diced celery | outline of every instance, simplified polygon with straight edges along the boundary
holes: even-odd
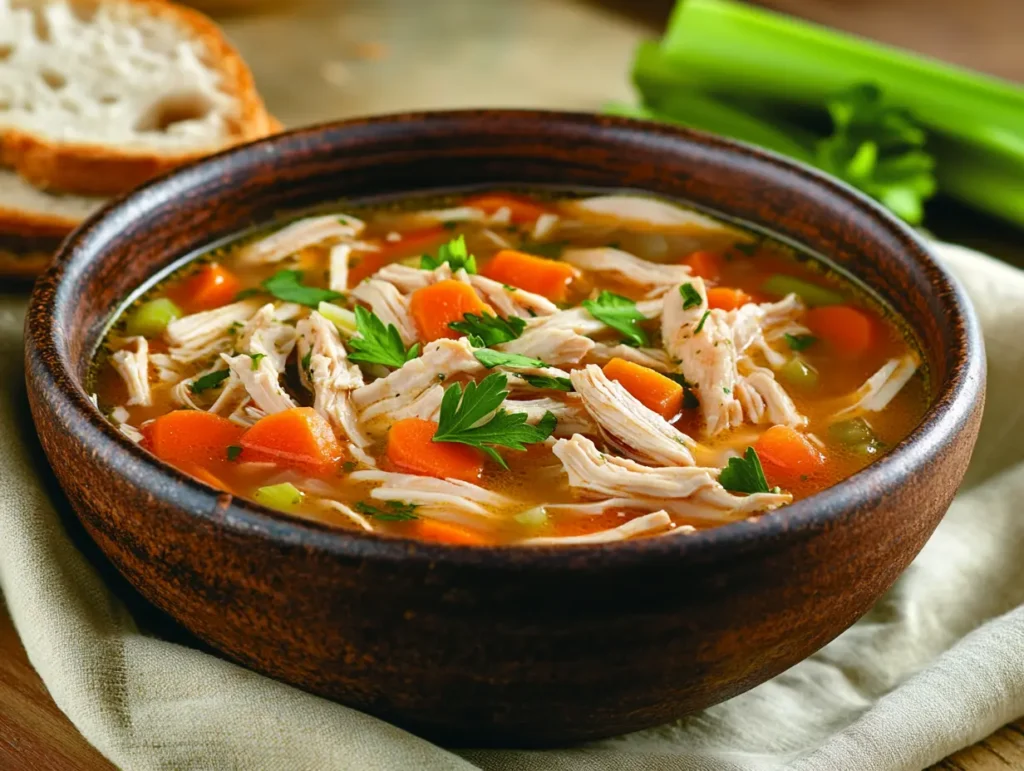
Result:
[[[874,442],[875,437],[871,427],[863,418],[855,418],[850,420],[835,423],[829,426],[828,432],[830,437],[835,440],[851,446]]]
[[[514,517],[515,521],[520,524],[529,527],[540,527],[547,524],[548,518],[546,510],[543,506],[538,506],[518,513]]]
[[[814,307],[841,304],[844,300],[843,296],[837,292],[791,276],[782,274],[775,274],[762,284],[762,290],[766,293],[782,297],[795,292],[807,305]]]
[[[351,311],[335,304],[328,302],[320,302],[318,308],[318,312],[325,318],[333,323],[343,335],[353,335],[357,330],[355,314]]]
[[[403,259],[398,262],[404,266],[419,269],[421,268],[421,256],[417,255],[417,256],[408,257]]]
[[[304,494],[289,482],[262,487],[257,490],[255,496],[256,501],[271,508],[286,512],[292,512],[301,504],[304,498]]]
[[[781,376],[789,383],[802,389],[811,389],[818,385],[819,378],[817,370],[802,359],[798,357],[794,357],[787,362],[779,371]]]
[[[139,335],[149,338],[159,337],[170,322],[183,316],[183,310],[168,298],[158,298],[144,303],[135,308],[128,316],[126,322],[126,332],[133,336]]]

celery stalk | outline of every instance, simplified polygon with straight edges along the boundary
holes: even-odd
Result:
[[[1024,167],[1024,90],[1006,82],[784,16],[728,0],[685,0],[677,4],[662,43],[662,52],[693,84],[714,95],[719,93],[740,99],[769,100],[792,104],[820,106],[837,92],[860,83],[870,82],[881,88],[887,100],[911,111],[923,125],[960,141],[982,147]]]

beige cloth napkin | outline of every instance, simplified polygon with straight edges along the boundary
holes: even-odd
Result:
[[[45,487],[53,482],[41,460],[27,412],[20,362],[23,297],[0,297],[0,480],[0,587],[32,661],[59,706],[95,746],[122,769],[357,770],[510,769],[799,769],[803,771],[919,769],[982,737],[1024,713],[1024,609],[1016,608],[1024,599],[1024,440],[1024,400],[1024,273],[962,248],[940,246],[943,258],[968,289],[980,313],[989,355],[989,401],[981,436],[967,482],[942,525],[909,570],[869,614],[822,651],[769,682],[730,701],[670,725],[570,749],[547,751],[445,750],[370,717],[280,684],[199,651],[145,636],[67,538]]]

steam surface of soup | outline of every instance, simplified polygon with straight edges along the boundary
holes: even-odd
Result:
[[[666,201],[638,195],[550,196],[498,191],[448,198],[421,199],[308,216],[209,251],[152,287],[114,323],[97,357],[93,380],[98,404],[123,433],[153,454],[215,488],[300,516],[351,529],[456,544],[571,544],[673,536],[762,514],[822,490],[870,464],[918,424],[927,403],[919,356],[897,323],[852,282],[781,244]]]

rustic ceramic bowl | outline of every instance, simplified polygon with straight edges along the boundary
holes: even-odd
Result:
[[[308,128],[229,151],[149,184],[89,221],[63,247],[59,260],[37,284],[27,321],[27,373],[31,407],[45,451],[86,530],[132,584],[191,631],[239,663],[429,736],[462,745],[551,745],[638,730],[724,700],[776,675],[821,647],[861,616],[916,555],[947,509],[967,466],[983,410],[984,358],[978,327],[963,293],[914,234],[859,194],[813,171],[765,153],[704,134],[614,118],[539,112],[487,111],[405,115]],[[159,462],[116,432],[90,403],[86,383],[91,355],[115,309],[141,282],[191,250],[287,211],[334,199],[503,183],[640,189],[686,200],[763,227],[828,256],[870,286],[904,318],[923,349],[931,377],[932,405],[920,425],[881,461],[821,494],[761,518],[687,536],[562,549],[453,547],[343,532],[292,518],[216,491]]]

